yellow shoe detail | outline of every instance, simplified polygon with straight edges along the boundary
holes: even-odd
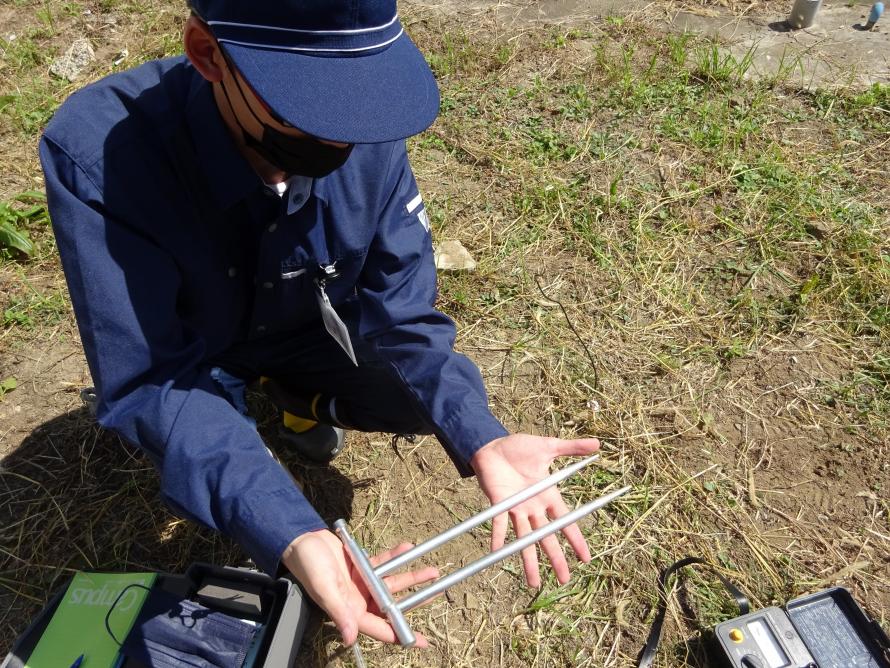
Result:
[[[295,433],[303,433],[313,428],[318,424],[316,421],[302,418],[285,411],[283,413],[283,426]]]

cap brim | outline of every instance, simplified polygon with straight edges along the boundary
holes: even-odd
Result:
[[[398,140],[420,133],[432,124],[438,114],[439,92],[433,75],[423,56],[407,35],[403,34],[384,50],[368,55],[345,57],[312,56],[288,51],[224,43],[225,51],[251,86],[278,116],[306,133],[325,140],[352,143],[377,143]]]

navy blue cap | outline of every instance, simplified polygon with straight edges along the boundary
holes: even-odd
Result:
[[[208,25],[241,74],[275,114],[306,133],[322,139],[351,143],[376,143],[402,139],[425,130],[436,119],[440,97],[434,77],[422,55],[405,32],[398,17],[395,0],[192,0],[191,7]]]

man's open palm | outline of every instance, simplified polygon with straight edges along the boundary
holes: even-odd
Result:
[[[571,455],[589,455],[599,449],[599,441],[595,439],[566,440],[521,434],[514,434],[492,441],[477,452],[471,461],[481,488],[493,505],[548,476],[555,457]],[[510,511],[495,518],[492,525],[491,549],[495,550],[503,546],[507,531],[508,513],[517,536],[521,537],[570,511],[557,488],[551,488],[514,507]],[[570,579],[569,568],[557,537],[553,534],[540,541],[543,552],[547,555],[558,581],[562,584]],[[582,563],[591,560],[589,549],[577,525],[573,524],[561,530]],[[523,563],[528,586],[539,587],[541,583],[535,546],[522,550]]]

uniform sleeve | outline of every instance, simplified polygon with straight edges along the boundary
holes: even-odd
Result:
[[[456,332],[453,321],[435,309],[436,275],[429,224],[403,144],[396,144],[389,171],[388,198],[358,286],[361,309],[359,333],[390,366],[409,391],[418,409],[431,425],[462,475],[473,475],[469,462],[475,452],[493,439],[507,435],[507,431],[491,413],[480,372],[473,362],[453,350]]]
[[[265,572],[274,573],[284,550],[297,535],[326,526],[287,473],[271,456],[258,434],[223,396],[202,362],[205,350],[202,340],[177,317],[178,269],[169,254],[117,216],[105,211],[101,191],[59,146],[45,137],[40,146],[50,214],[83,344],[99,399],[97,418],[102,427],[114,430],[146,452],[159,470],[162,497],[176,512],[233,537]]]

